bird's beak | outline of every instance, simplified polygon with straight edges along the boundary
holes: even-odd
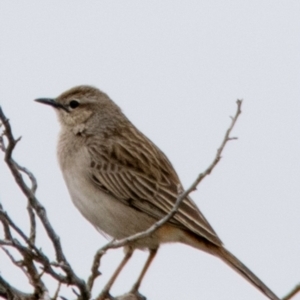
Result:
[[[53,99],[49,98],[38,98],[40,99],[35,99],[34,101],[44,104],[49,105],[53,107],[58,109],[62,109],[66,111],[67,112],[69,112],[67,108],[61,104],[57,102]]]

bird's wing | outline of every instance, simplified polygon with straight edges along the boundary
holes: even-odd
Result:
[[[109,138],[106,143],[99,143],[94,137],[88,147],[91,159],[89,176],[96,186],[104,190],[123,202],[157,219],[164,217],[173,207],[179,194],[183,191],[180,181],[173,167],[163,152],[141,133],[132,127],[130,131],[126,136]],[[170,221],[170,223],[189,230],[217,245],[223,244],[213,229],[192,200],[188,197],[182,201],[177,213]]]

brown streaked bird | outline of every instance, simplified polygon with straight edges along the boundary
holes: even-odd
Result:
[[[170,162],[163,152],[135,127],[122,112],[120,108],[104,93],[98,89],[90,86],[77,86],[65,92],[55,99],[43,98],[35,101],[55,107],[61,126],[57,153],[61,169],[72,200],[83,216],[105,235],[117,239],[121,239],[145,230],[168,213],[173,206],[178,196],[183,189],[179,178]],[[127,246],[125,255],[118,269],[104,288],[103,297],[107,295],[111,286],[135,249],[149,249],[149,256],[136,282],[131,289],[131,293],[137,293],[142,280],[160,245],[164,243],[175,242],[183,243],[218,257],[231,267],[256,287],[270,299],[275,300],[280,300],[257,276],[224,247],[220,239],[190,197],[186,197],[180,206],[179,210],[171,220],[160,228],[150,236],[136,241]]]

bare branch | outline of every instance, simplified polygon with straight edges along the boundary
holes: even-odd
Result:
[[[4,299],[13,300],[29,300],[34,299],[34,295],[32,294],[30,294],[24,293],[13,287],[1,276],[0,277],[0,297],[3,297]]]
[[[6,254],[14,265],[15,265],[22,270],[25,275],[28,276],[27,272],[23,265],[23,261],[17,261],[9,251],[9,250],[5,248],[5,247],[1,245],[0,248],[1,246],[1,248]]]
[[[289,300],[293,298],[294,296],[300,292],[300,284],[299,284],[295,286],[286,296],[281,299],[283,300]]]
[[[36,227],[35,216],[33,208],[32,208],[30,203],[28,200],[27,210],[29,215],[30,225],[30,236],[29,240],[34,244],[36,235]],[[19,170],[27,175],[31,182],[31,190],[32,194],[35,194],[38,186],[37,183],[37,181],[35,177],[32,172],[30,172],[27,168],[20,166],[16,161],[15,163],[16,165]]]
[[[3,245],[12,246],[19,251],[19,252],[23,257],[23,259],[19,261],[16,261],[12,254],[4,247],[1,247],[13,263],[15,265],[21,269],[28,278],[31,285],[33,286],[34,290],[34,294],[39,295],[39,297],[45,293],[46,292],[48,292],[34,264],[34,256],[32,252],[27,248],[23,246],[15,239],[11,240],[13,241],[7,241],[7,242],[0,240],[0,244]]]
[[[5,222],[6,224],[14,229],[22,238],[29,246],[34,247],[34,246],[30,241],[22,230],[17,226],[3,209],[2,205],[0,203],[0,220],[6,221]],[[13,240],[12,235],[9,239],[9,240]]]
[[[52,296],[52,300],[56,300],[58,297],[61,286],[61,282],[58,282],[58,286],[53,297]]]
[[[28,243],[32,246],[35,239],[35,223],[34,210],[41,221],[52,243],[55,250],[57,260],[60,264],[60,266],[68,276],[66,278],[69,284],[73,284],[79,288],[82,299],[89,299],[90,294],[84,281],[77,276],[71,267],[64,254],[62,248],[59,238],[49,221],[45,209],[37,199],[35,196],[35,192],[37,188],[37,181],[31,172],[14,161],[12,157],[12,152],[17,143],[20,139],[15,139],[13,135],[9,121],[4,114],[0,106],[0,119],[3,125],[4,129],[3,135],[1,135],[0,143],[0,147],[3,151],[5,160],[16,182],[28,200],[28,205],[29,207],[28,212],[29,214],[31,227],[30,232],[30,238],[28,238]],[[44,263],[45,271],[49,272],[57,277],[57,275],[51,268],[47,258],[45,256],[40,260]],[[29,178],[31,182],[31,187],[29,188],[26,184],[21,174],[21,172],[25,173]],[[14,228],[24,239],[25,235],[21,232]],[[7,138],[7,145],[5,145],[4,136]]]
[[[0,220],[2,224],[4,232],[4,235],[5,239],[10,240],[12,240],[12,235],[8,224],[6,219],[1,213],[3,209],[1,202],[0,204]]]
[[[91,293],[91,291],[93,287],[94,281],[95,281],[97,277],[101,275],[100,270],[99,272],[100,261],[102,257],[105,253],[105,251],[101,251],[101,249],[97,251],[94,257],[93,264],[92,263],[91,273],[90,278],[89,276],[87,283],[88,289]]]
[[[34,210],[32,208],[29,202],[28,201],[27,210],[29,215],[30,225],[30,233],[29,240],[30,244],[35,244],[36,232],[36,223]]]

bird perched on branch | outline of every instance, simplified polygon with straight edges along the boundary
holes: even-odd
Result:
[[[163,152],[135,127],[122,112],[120,108],[104,93],[98,89],[90,86],[77,86],[65,92],[55,99],[44,98],[35,100],[41,103],[47,104],[55,108],[61,127],[57,152],[60,166],[67,186],[73,202],[85,218],[90,222],[101,232],[115,239],[122,239],[134,234],[144,231],[167,214],[172,208],[183,189],[179,178],[170,162]],[[182,202],[176,214],[167,222],[150,235],[144,238],[133,241],[126,246],[126,253],[119,267],[103,290],[103,298],[108,294],[111,286],[135,249],[149,249],[149,256],[141,273],[130,291],[137,294],[140,284],[160,245],[164,243],[175,242],[183,243],[218,257],[250,282],[270,299],[275,300],[280,300],[266,285],[232,254],[225,248],[214,230],[188,195]]]

